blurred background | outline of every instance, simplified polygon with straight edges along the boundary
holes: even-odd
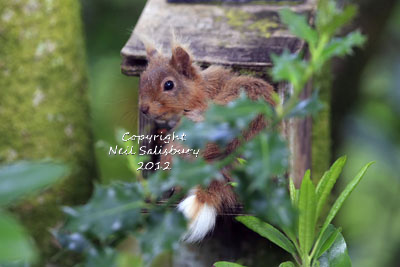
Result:
[[[342,226],[354,266],[370,267],[383,266],[399,266],[398,257],[400,250],[400,10],[400,2],[392,0],[378,1],[364,0],[355,2],[361,9],[355,27],[360,27],[368,39],[368,44],[361,50],[357,50],[354,55],[342,60],[336,60],[333,65],[332,108],[332,160],[344,154],[348,154],[348,163],[343,176],[351,178],[364,163],[372,160],[376,162],[360,185],[346,202],[335,223]],[[87,78],[82,89],[88,88],[89,115],[85,121],[90,128],[93,136],[95,160],[90,163],[96,169],[86,177],[107,182],[114,179],[130,180],[131,174],[123,157],[108,157],[106,152],[111,144],[115,144],[117,130],[122,128],[132,132],[136,131],[136,110],[138,78],[123,76],[120,71],[120,51],[128,39],[145,4],[145,0],[81,0],[81,9],[85,50],[80,54],[86,58]],[[13,15],[6,12],[6,0],[0,0],[0,38],[3,38],[2,30]],[[11,150],[1,150],[0,162],[7,162],[19,157],[14,155]],[[28,11],[35,8],[36,1],[27,1]],[[10,144],[9,140],[3,135],[0,139],[2,143]],[[0,53],[0,68],[6,55]],[[9,85],[2,80],[0,90]],[[40,100],[40,89],[36,89],[36,97]],[[51,44],[47,44],[44,49],[52,49]],[[5,98],[0,98],[0,105],[5,102]],[[6,122],[6,117],[2,116],[2,121]]]

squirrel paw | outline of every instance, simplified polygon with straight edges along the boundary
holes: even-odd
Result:
[[[179,204],[177,208],[189,221],[189,229],[184,235],[182,239],[184,242],[191,243],[199,242],[211,231],[212,231],[215,225],[217,214],[217,209],[210,205],[203,202],[200,202],[195,194],[192,194],[187,197],[181,202]]]

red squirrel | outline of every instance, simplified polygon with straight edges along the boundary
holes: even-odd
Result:
[[[146,45],[146,49],[148,64],[146,70],[141,74],[139,90],[139,106],[142,113],[158,122],[163,123],[167,122],[174,126],[179,122],[180,118],[184,116],[196,122],[204,120],[202,115],[210,102],[220,105],[225,105],[239,97],[242,88],[250,99],[255,100],[261,97],[270,104],[274,105],[271,95],[274,89],[271,85],[260,79],[247,76],[238,75],[220,66],[211,66],[203,71],[195,64],[191,55],[182,45],[172,44],[172,57],[164,56],[152,46]],[[223,173],[226,181],[214,181],[205,189],[198,187],[194,188],[184,200],[179,203],[178,208],[189,221],[189,228],[184,237],[185,242],[199,242],[214,228],[217,214],[224,210],[233,208],[236,204],[236,197],[229,182],[231,177],[226,169]],[[229,154],[237,148],[240,142],[237,137],[224,148],[220,148],[215,144],[208,144],[202,153],[205,160],[209,161],[220,159]],[[262,115],[258,115],[250,124],[248,129],[242,133],[245,141],[250,139],[263,129],[267,125]],[[171,158],[162,158],[161,161],[171,161]]]

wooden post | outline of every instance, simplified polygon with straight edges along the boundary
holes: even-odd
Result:
[[[147,63],[145,49],[138,36],[144,36],[161,47],[164,54],[170,54],[170,42],[173,30],[182,40],[187,40],[196,63],[203,67],[215,64],[231,68],[234,71],[259,77],[271,82],[268,71],[272,66],[271,54],[279,54],[286,50],[292,53],[299,53],[305,50],[305,45],[303,41],[290,34],[280,21],[277,11],[285,7],[280,2],[265,4],[216,5],[208,4],[171,4],[164,0],[149,0],[130,38],[121,52],[123,60],[121,67],[123,73],[129,76],[138,76],[145,68]],[[266,261],[273,266],[274,259],[278,264],[279,256],[273,252],[262,255],[256,254],[260,251],[265,251],[266,246],[271,247],[268,242],[249,231],[245,227],[234,222],[231,216],[220,216],[219,221],[225,223],[218,223],[213,235],[199,245],[184,245],[174,260],[174,266],[210,266],[217,260],[227,260],[236,261],[241,259],[240,255],[246,255],[242,262],[250,266],[265,266]],[[299,186],[305,170],[311,168],[311,129],[312,123],[310,118],[304,119],[295,119],[285,122],[283,131],[288,139],[291,152],[291,175]],[[315,0],[306,0],[290,6],[294,11],[306,14],[311,19],[315,4]],[[290,85],[281,82],[276,87],[280,95],[286,97],[291,94]],[[311,89],[311,84],[309,84],[302,97],[309,97]],[[142,129],[153,122],[140,120]],[[258,251],[257,247],[265,247]]]

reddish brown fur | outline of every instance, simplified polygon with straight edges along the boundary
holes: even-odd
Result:
[[[263,80],[247,76],[238,76],[226,69],[216,66],[212,66],[202,71],[194,64],[189,54],[181,46],[177,46],[172,49],[171,60],[158,53],[155,49],[147,48],[147,52],[149,64],[145,72],[141,75],[140,88],[140,107],[147,106],[149,111],[149,116],[154,119],[178,121],[183,115],[195,121],[200,121],[209,101],[220,105],[224,105],[238,98],[241,90],[244,89],[250,99],[255,100],[261,97],[272,105],[274,104],[271,98],[273,87]],[[213,181],[207,189],[198,188],[196,195],[200,202],[209,204],[217,208],[220,212],[226,208],[232,208],[236,202],[236,198],[230,185],[221,181]],[[240,144],[239,139],[235,138],[225,148],[221,148],[214,144],[208,144],[203,153],[203,157],[208,161],[222,158],[233,152]],[[250,124],[248,129],[242,133],[244,140],[248,140],[252,138],[266,126],[266,122],[260,114]],[[174,81],[175,87],[172,91],[163,91],[163,85],[166,80]],[[169,158],[162,158],[163,162],[172,160]],[[224,176],[229,177],[228,172],[224,171]]]

